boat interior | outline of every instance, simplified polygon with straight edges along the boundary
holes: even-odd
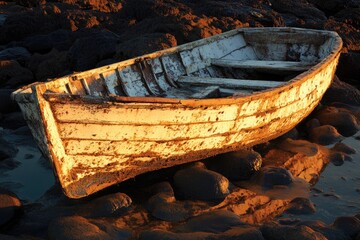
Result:
[[[304,30],[274,29],[272,33],[263,29],[247,30],[234,30],[225,34],[201,40],[180,46],[91,70],[66,76],[46,83],[46,94],[57,95],[76,95],[96,97],[153,97],[183,99],[197,99],[227,97],[240,97],[281,85],[313,67],[328,55],[333,47],[334,41],[327,32],[308,30],[305,35]]]

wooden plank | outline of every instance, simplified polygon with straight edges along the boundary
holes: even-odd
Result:
[[[246,60],[242,61],[223,59],[212,59],[212,64],[218,66],[226,67],[239,68],[247,69],[262,70],[271,70],[294,71],[305,71],[312,67],[315,64],[306,63],[302,62],[282,61],[272,61],[250,60]]]
[[[121,79],[122,83],[122,86],[124,90],[128,96],[149,96],[150,94],[147,89],[144,82],[143,82],[141,73],[135,70],[133,66],[129,66],[125,68],[120,70],[119,71],[119,75]]]
[[[166,91],[172,88],[172,84],[171,86],[167,81],[165,77],[165,73],[160,60],[159,58],[154,58],[156,59],[148,59],[143,61],[147,61],[147,63],[151,65],[152,70],[158,83],[160,88],[165,91]]]
[[[200,85],[204,86],[208,85],[213,86],[213,85],[226,88],[237,88],[258,89],[266,89],[276,87],[282,84],[284,84],[284,82],[277,81],[263,80],[252,80],[223,78],[204,78],[187,76],[183,76],[178,79],[178,83],[181,84]]]
[[[171,125],[136,125],[132,124],[120,125],[99,124],[76,123],[59,123],[58,125],[59,133],[62,139],[94,140],[101,141],[105,140],[112,141],[169,141],[196,138],[206,138],[215,135],[222,135],[232,131],[234,125],[234,121],[224,121],[222,122],[194,123]],[[251,116],[242,118],[241,122],[243,123],[242,127],[251,127],[254,117]]]
[[[215,136],[207,138],[187,139],[175,142],[171,141],[167,142],[167,141],[158,142],[154,141],[140,141],[136,142],[126,141],[122,141],[118,142],[114,141],[99,141],[77,140],[68,140],[64,141],[64,145],[66,145],[66,153],[70,155],[77,155],[81,154],[107,156],[124,156],[122,157],[130,156],[137,157],[157,156],[162,157],[174,155],[183,155],[190,151],[189,150],[195,151],[204,149],[221,148],[222,142],[229,136],[225,135]],[[81,162],[86,166],[87,162]]]
[[[231,105],[211,106],[207,107],[206,112],[201,108],[191,108],[176,106],[160,104],[146,103],[129,105],[124,106],[124,103],[115,103],[107,105],[103,104],[80,104],[70,101],[67,103],[52,103],[52,108],[59,122],[97,123],[104,124],[168,124],[185,124],[197,122],[206,122],[227,121],[236,119],[239,106],[235,104]],[[247,109],[245,110],[250,111],[249,104],[246,103]],[[258,103],[262,102],[260,99]]]
[[[309,44],[319,45],[323,44],[327,36],[318,32],[309,31],[305,32],[275,32],[270,34],[268,31],[264,31],[259,30],[259,31],[244,31],[244,37],[247,42],[255,43],[276,44],[292,44],[296,43]]]
[[[104,81],[106,85],[109,92],[109,94],[113,94],[116,95],[116,94],[120,95],[116,90],[116,89],[119,85],[120,84],[118,75],[115,69],[110,71],[102,72],[100,75],[100,76]]]
[[[219,97],[220,93],[220,88],[217,86],[209,86],[207,87],[206,87],[200,91],[196,93],[191,95],[190,98],[202,99],[207,98],[215,98]]]

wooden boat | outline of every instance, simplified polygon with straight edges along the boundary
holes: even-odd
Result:
[[[18,103],[41,150],[52,162],[57,176],[66,195],[71,198],[81,198],[107,187],[146,172],[201,159],[221,153],[255,145],[277,137],[289,131],[316,107],[333,78],[342,45],[341,39],[335,32],[290,28],[242,28],[180,46],[87,71],[70,75],[42,83],[35,83],[13,92],[13,97]]]

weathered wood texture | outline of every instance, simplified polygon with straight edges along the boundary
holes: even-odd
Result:
[[[13,97],[18,100],[30,125],[40,122],[43,130],[38,131],[33,125],[31,130],[39,144],[48,150],[44,152],[53,162],[61,184],[67,196],[74,198],[83,197],[109,186],[142,173],[200,159],[228,151],[250,146],[275,138],[290,130],[316,107],[332,80],[341,48],[341,39],[334,33],[321,31],[281,28],[267,29],[271,36],[293,34],[300,36],[310,33],[314,37],[319,35],[326,46],[315,46],[321,54],[315,57],[319,63],[288,82],[229,79],[229,75],[236,76],[237,72],[229,72],[211,65],[212,59],[249,60],[256,59],[256,42],[244,41],[259,33],[259,29],[239,29],[217,36],[104,67],[68,76],[43,84],[36,84],[32,90],[33,103],[22,101],[21,90]],[[250,95],[251,91],[243,91],[243,87],[266,89]],[[36,121],[32,121],[27,109],[39,114]],[[181,87],[190,84],[210,85],[210,87]],[[234,93],[233,97],[213,98],[218,95]],[[235,91],[229,91],[229,85],[237,83]],[[298,59],[306,65],[314,62]],[[279,56],[289,54],[285,48]],[[284,61],[282,56],[273,61]],[[288,39],[287,46],[293,46]],[[32,104],[29,109],[25,104]],[[294,39],[297,45],[301,42]]]

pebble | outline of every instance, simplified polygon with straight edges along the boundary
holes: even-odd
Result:
[[[191,216],[189,209],[189,205],[183,201],[176,201],[173,190],[169,182],[163,182],[159,183],[152,187],[156,192],[152,197],[150,197],[147,203],[148,210],[150,211],[151,215],[159,219],[172,222],[176,222],[185,220]]]
[[[226,153],[218,155],[212,158],[206,162],[206,166],[211,170],[218,172],[228,178],[228,179],[236,181],[241,180],[245,180],[249,179],[254,173],[260,170],[262,163],[262,158],[260,154],[252,150],[248,150],[244,149],[246,150],[241,150],[233,152]]]
[[[222,175],[216,172],[206,169],[203,164],[199,163],[198,164],[181,170],[177,171],[174,176],[174,183],[176,194],[184,198],[194,200],[205,200],[209,201],[218,200],[225,198],[230,192],[229,188],[230,186],[229,180]]]
[[[358,132],[359,128],[359,125],[357,124],[357,120],[351,113],[345,112],[341,112],[335,109],[331,108],[327,108],[319,113],[317,117],[322,125],[331,125],[335,127],[340,134],[346,137],[349,137],[353,135]]]
[[[300,226],[296,227],[294,226],[280,225],[272,223],[265,223],[260,227],[260,231],[261,231],[265,239],[287,240],[289,239],[294,240],[327,240],[327,239],[324,235],[320,233],[315,231],[309,227],[305,226]]]
[[[21,202],[18,197],[14,194],[6,190],[2,189],[0,189],[0,229],[7,226],[8,225],[12,222],[15,221],[20,214],[22,210],[22,206]]]
[[[86,204],[80,205],[79,214],[83,216],[95,218],[100,217],[112,217],[121,215],[129,209],[132,203],[132,199],[124,193],[114,193],[97,198]]]
[[[92,223],[86,219],[80,216],[70,216],[66,217],[62,217],[54,220],[50,222],[48,229],[48,235],[50,240],[79,240],[83,239],[90,240],[109,240],[113,239],[109,234],[105,232],[96,225]]]
[[[303,221],[296,224],[296,226],[299,226],[303,225],[309,227],[314,230],[320,233],[325,236],[328,240],[350,240],[349,236],[348,236],[342,231],[331,226],[327,225],[323,222],[319,220],[311,220],[309,221]]]
[[[289,185],[294,182],[292,181],[294,180],[292,174],[286,169],[281,167],[265,166],[260,170],[259,174],[256,178],[258,182],[263,188],[268,188],[266,189],[272,188],[277,185]]]
[[[346,158],[345,154],[340,152],[332,152],[330,155],[330,160],[335,166],[339,166],[343,165]]]
[[[357,150],[346,144],[341,142],[337,143],[331,148],[331,149],[335,151],[342,152],[348,154],[353,154],[357,153]]]
[[[292,199],[286,211],[287,213],[300,215],[301,214],[305,215],[306,214],[312,214],[316,212],[316,209],[314,205],[310,200],[311,199],[300,197],[299,197]]]
[[[336,218],[333,224],[334,227],[341,230],[346,234],[353,238],[354,237],[359,233],[360,233],[360,220],[354,216],[342,216]]]
[[[288,138],[277,145],[280,149],[291,152],[296,154],[298,153],[303,154],[307,156],[313,156],[318,153],[318,146],[315,144],[305,140],[295,140]]]
[[[342,135],[338,133],[337,129],[334,127],[330,125],[323,125],[318,127],[312,128],[309,132],[309,140],[312,142],[323,145],[328,145],[339,141],[343,139],[344,139]]]
[[[186,222],[182,225],[175,228],[177,232],[205,232],[220,233],[230,229],[230,228],[238,226],[242,226],[247,225],[240,221],[238,216],[234,213],[229,211],[223,210],[216,210],[211,212],[210,212],[191,218]]]

